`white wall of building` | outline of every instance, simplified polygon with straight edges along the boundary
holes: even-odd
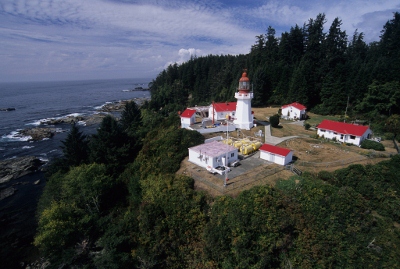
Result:
[[[281,117],[285,119],[301,119],[306,116],[304,115],[306,114],[305,110],[300,110],[294,107],[290,106],[283,108],[281,112]]]
[[[321,137],[322,137],[333,140],[334,139],[340,142],[353,144],[357,146],[359,146],[363,140],[367,139],[372,133],[373,132],[369,129],[361,136],[356,136],[348,134],[341,134],[333,131],[321,129],[317,129],[317,134]]]
[[[189,118],[183,117],[181,117],[181,126],[182,128],[186,128],[195,123],[195,113],[193,116]]]
[[[261,150],[260,151],[260,158],[280,165],[285,165],[292,161],[293,155],[293,151],[290,151],[287,156],[283,156],[279,155],[269,152]]]
[[[209,166],[213,168],[220,166],[227,165],[237,160],[238,160],[238,150],[231,146],[225,145],[220,142],[211,142],[204,145],[215,143],[218,143],[218,146],[222,148],[226,148],[226,150],[220,150],[218,154],[212,154],[214,155],[208,154],[206,150],[199,151],[197,147],[189,148],[189,156],[188,160],[193,163],[197,165],[205,168]],[[228,158],[228,162],[226,162],[226,157]]]
[[[213,111],[214,113],[214,121],[221,120],[226,120],[228,115],[228,120],[230,116],[230,118],[234,118],[235,116],[235,112],[237,111],[222,111],[218,112],[214,110],[212,106],[210,106],[209,111],[209,118],[212,119],[213,119]]]

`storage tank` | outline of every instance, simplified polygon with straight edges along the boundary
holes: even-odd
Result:
[[[226,139],[222,141],[224,144],[232,145],[233,142],[232,139],[227,139],[229,140]]]
[[[240,141],[236,141],[234,144],[234,148],[235,147],[240,150],[241,146],[242,148],[242,143]]]
[[[254,142],[252,145],[254,150],[256,151],[257,150],[262,146],[262,143],[260,142]]]
[[[244,144],[250,144],[250,140],[246,138],[244,139],[243,139],[240,141]]]
[[[254,150],[252,145],[246,145],[248,146],[243,146],[242,149],[242,154],[247,155],[253,152]]]

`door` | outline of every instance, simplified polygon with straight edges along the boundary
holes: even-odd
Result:
[[[270,154],[270,162],[274,162],[275,160],[275,155],[271,153]]]

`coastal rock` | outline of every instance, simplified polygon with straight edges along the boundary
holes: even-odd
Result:
[[[12,187],[10,187],[3,190],[0,190],[0,201],[8,197],[13,195],[15,193],[16,189]]]
[[[53,128],[41,128],[37,127],[37,128],[28,129],[24,129],[18,133],[22,136],[29,136],[31,137],[30,141],[37,141],[42,140],[45,138],[50,138],[54,136],[54,135],[57,131],[57,129]]]
[[[108,103],[102,106],[100,110],[104,112],[109,112],[122,111],[124,108],[127,102],[129,102],[129,100],[125,100],[123,101],[111,103]]]
[[[101,122],[103,119],[107,114],[103,113],[98,113],[100,114],[94,114],[83,119],[83,121],[84,121],[86,125],[92,125],[101,123]]]
[[[43,120],[39,123],[42,125],[52,125],[65,124],[65,123],[69,124],[76,123],[85,119],[81,116],[65,116],[67,117],[59,118],[52,118],[44,120]]]
[[[15,108],[0,108],[0,111],[15,111]]]
[[[40,160],[33,156],[26,156],[22,157],[0,161],[0,184],[23,176],[33,172],[37,170],[44,163]]]

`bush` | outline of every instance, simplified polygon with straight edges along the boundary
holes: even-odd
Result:
[[[275,128],[278,127],[279,123],[279,118],[280,118],[278,114],[274,114],[276,115],[271,116],[269,119],[271,126]]]
[[[394,138],[394,134],[390,132],[386,132],[388,133],[384,133],[384,139],[387,140],[393,140]]]
[[[380,143],[372,140],[363,140],[361,144],[361,148],[367,149],[371,149],[379,151],[383,151],[385,150],[384,146]]]
[[[311,126],[309,123],[304,123],[304,126],[305,130],[309,130]]]

